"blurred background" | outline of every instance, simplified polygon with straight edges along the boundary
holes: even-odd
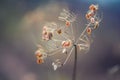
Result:
[[[53,70],[51,65],[51,61],[50,60],[46,60],[45,64],[39,65],[36,63],[36,59],[34,55],[35,50],[37,49],[36,44],[37,43],[39,39],[37,35],[36,37],[35,34],[39,33],[39,30],[45,22],[56,21],[57,21],[59,13],[61,12],[63,8],[68,9],[72,12],[76,14],[78,19],[76,24],[79,30],[81,31],[81,27],[84,28],[87,22],[85,18],[85,15],[88,9],[89,5],[94,4],[98,4],[99,6],[100,14],[102,13],[103,14],[103,18],[99,28],[95,31],[93,39],[94,40],[91,46],[91,48],[88,54],[82,54],[78,51],[78,63],[77,68],[78,66],[77,75],[77,80],[120,80],[120,18],[120,0],[0,0],[0,80],[71,80],[72,76],[73,63],[73,59],[70,59],[66,65],[56,71]]]

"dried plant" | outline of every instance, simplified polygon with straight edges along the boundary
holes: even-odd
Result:
[[[55,70],[60,67],[64,66],[70,57],[75,47],[75,61],[74,66],[73,79],[75,80],[76,70],[77,54],[77,48],[84,53],[84,52],[88,52],[90,48],[90,46],[92,42],[91,38],[92,36],[93,31],[97,29],[99,26],[99,22],[100,24],[101,20],[98,15],[98,5],[95,5],[93,4],[89,6],[89,10],[86,14],[85,16],[88,22],[88,23],[85,28],[80,35],[78,39],[75,39],[74,34],[73,28],[72,24],[76,21],[76,17],[75,14],[71,13],[67,10],[63,9],[63,10],[58,18],[61,21],[65,23],[63,24],[58,24],[54,22],[47,23],[43,26],[42,31],[42,43],[43,43],[45,47],[41,46],[41,44],[38,44],[38,49],[35,53],[37,59],[37,63],[39,64],[44,63],[44,60],[48,57],[54,56],[58,54],[62,55],[65,54],[66,56],[65,60],[63,61],[62,59],[58,58],[52,63],[53,69]],[[61,62],[62,61],[64,62]]]

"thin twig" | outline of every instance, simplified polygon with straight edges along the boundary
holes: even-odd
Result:
[[[73,46],[72,48],[66,59],[63,64],[64,65],[65,65],[71,55],[74,48]]]
[[[78,38],[76,42],[76,44],[77,44],[79,40],[85,33],[87,29],[91,24],[90,22],[87,26]]]

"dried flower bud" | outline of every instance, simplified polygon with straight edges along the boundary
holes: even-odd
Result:
[[[86,19],[89,19],[95,15],[96,14],[92,11],[88,11],[86,15]]]
[[[90,15],[86,14],[86,19],[90,19]]]
[[[40,64],[44,62],[44,60],[47,56],[47,55],[42,48],[39,48],[35,53],[37,59],[37,63]]]
[[[66,27],[69,27],[70,26],[70,22],[68,21],[66,21]]]
[[[59,28],[57,31],[58,34],[61,34],[62,32],[61,28],[60,30]]]
[[[37,59],[37,64],[41,64],[45,62],[44,61],[43,59]]]
[[[89,34],[89,36],[92,32],[92,30],[89,26],[89,28],[87,28],[86,32],[87,30],[87,34]]]
[[[71,40],[67,40],[62,42],[62,46],[63,48],[67,48],[71,46],[72,42]]]
[[[89,9],[93,11],[99,10],[98,9],[98,5],[92,5],[94,4],[90,5]]]
[[[95,19],[92,17],[91,16],[90,21],[91,23],[95,23]]]

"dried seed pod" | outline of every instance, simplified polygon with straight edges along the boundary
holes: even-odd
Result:
[[[90,19],[90,15],[86,14],[86,19]]]
[[[37,57],[35,58],[40,59],[42,56],[42,54],[40,54],[35,56]]]
[[[47,41],[52,39],[53,36],[52,29],[50,29],[45,26],[43,28],[42,34],[42,38],[43,40],[47,40]]]
[[[48,36],[49,40],[51,40],[53,36],[54,35],[50,32],[48,32]]]
[[[57,31],[58,34],[61,34],[62,32],[61,28],[60,30],[59,28]]]
[[[68,21],[66,21],[66,27],[69,27],[70,26],[70,22]]]
[[[63,48],[67,48],[71,46],[72,43],[71,40],[67,40],[62,42],[62,46]]]
[[[89,19],[95,15],[96,14],[92,11],[88,11],[88,13],[86,15],[86,19]]]
[[[41,64],[45,62],[44,61],[43,59],[37,59],[37,64]]]
[[[36,58],[41,58],[42,56],[42,52],[41,54],[40,50],[38,50],[35,52]]]
[[[89,28],[87,28],[86,32],[87,30],[87,34],[89,34],[89,36],[92,32],[92,30],[89,26]]]
[[[95,5],[93,4],[89,6],[89,10],[95,11],[98,10],[98,5]]]
[[[95,23],[95,19],[92,17],[91,16],[90,21],[91,23]]]
[[[44,50],[40,47],[35,53],[35,55],[37,59],[37,63],[40,64],[44,62],[44,60],[47,56],[47,55]]]
[[[48,40],[47,41],[52,39],[53,35],[53,33],[51,32],[44,32],[42,36],[43,41],[44,40]]]

